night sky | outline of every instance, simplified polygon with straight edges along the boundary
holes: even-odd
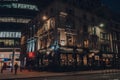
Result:
[[[112,11],[119,13],[120,13],[120,0],[102,0],[103,4],[104,4],[109,7]]]

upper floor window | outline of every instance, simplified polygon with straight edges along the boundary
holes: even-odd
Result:
[[[19,23],[28,23],[31,19],[26,18],[22,18],[10,17],[0,17],[0,22],[6,22]]]
[[[66,28],[74,29],[75,28],[74,24],[74,20],[70,17],[68,16],[65,22],[66,26]]]
[[[102,33],[101,31],[100,36],[100,38],[104,40],[109,40],[109,36],[108,33]]]
[[[74,15],[74,10],[71,8],[66,8],[66,12],[71,15]]]
[[[1,40],[0,41],[0,45],[1,47],[5,47],[14,46],[14,45],[19,46],[19,42],[18,40],[10,39],[3,39]],[[18,41],[17,45],[15,42],[15,41]]]

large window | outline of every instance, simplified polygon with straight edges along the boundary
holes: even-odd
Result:
[[[101,44],[101,50],[105,52],[108,52],[110,50],[109,45],[107,45]]]
[[[68,14],[64,12],[60,12],[60,16],[59,19],[60,25],[61,27],[65,27],[66,16],[68,15]]]
[[[66,19],[65,23],[66,27],[67,28],[71,29],[75,29],[75,25],[73,24],[75,24],[73,18],[72,19],[69,15]]]
[[[96,35],[96,27],[90,27],[88,30],[90,31],[91,35]]]
[[[7,22],[20,23],[27,23],[32,19],[22,18],[10,17],[0,17],[0,22]]]
[[[0,46],[2,47],[13,46],[14,44],[14,40],[12,39],[3,39],[5,40],[0,40]]]
[[[108,33],[102,33],[101,31],[100,36],[100,38],[104,40],[109,40],[109,36]]]
[[[74,20],[72,16],[68,15],[68,13],[64,12],[60,12],[60,14],[59,21],[62,28],[66,28],[64,27],[68,28],[73,29],[75,28],[75,24]]]
[[[112,33],[112,38],[113,40],[117,40],[117,33],[115,32]]]
[[[19,46],[20,44],[20,40],[18,39],[0,39],[0,46],[3,47],[8,47],[15,46]]]

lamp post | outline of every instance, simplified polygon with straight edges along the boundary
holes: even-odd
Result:
[[[12,65],[11,72],[13,72],[14,65],[14,61],[15,49],[13,47],[12,59],[11,63],[12,61]]]

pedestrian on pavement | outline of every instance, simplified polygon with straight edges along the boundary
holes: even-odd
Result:
[[[7,65],[8,64],[4,63],[1,69],[1,73],[3,73],[3,70],[5,70],[7,66]]]
[[[19,64],[15,63],[14,67],[15,71],[14,69],[15,72],[15,76],[17,73],[18,65]]]

